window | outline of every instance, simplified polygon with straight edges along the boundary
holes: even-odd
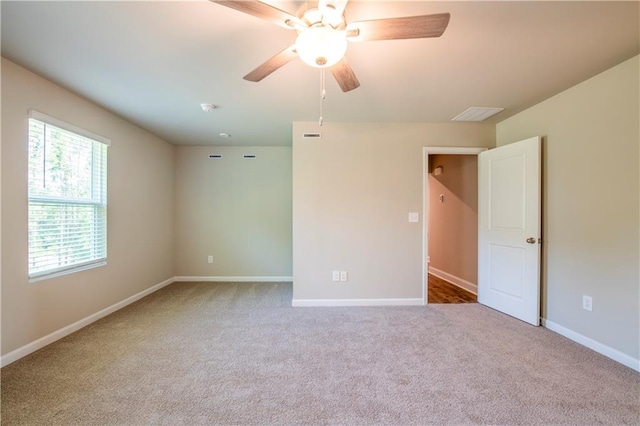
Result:
[[[30,282],[104,264],[107,256],[106,219],[107,198],[106,183],[107,147],[111,141],[35,111],[30,111],[29,125],[28,206],[28,266]]]

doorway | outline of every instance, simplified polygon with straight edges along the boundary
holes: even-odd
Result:
[[[477,301],[477,201],[478,197],[477,174],[477,155],[487,148],[435,147],[424,148],[423,186],[424,230],[423,250],[424,254],[423,273],[423,292],[425,304],[432,303],[468,303]]]

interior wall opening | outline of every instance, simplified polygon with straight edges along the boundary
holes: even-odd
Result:
[[[425,148],[424,205],[425,212],[424,239],[425,264],[424,283],[425,303],[477,303],[478,261],[478,167],[477,155],[484,148]]]
[[[430,169],[428,174],[429,194],[429,228],[428,303],[462,303],[477,302],[477,174],[477,159],[475,155],[436,154],[430,157]]]

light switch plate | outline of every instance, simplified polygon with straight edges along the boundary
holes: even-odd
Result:
[[[408,221],[412,223],[416,223],[419,222],[419,213],[417,212],[409,212],[408,215]]]

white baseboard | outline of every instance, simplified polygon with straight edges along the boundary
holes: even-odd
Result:
[[[455,285],[476,295],[477,295],[477,284],[470,282],[458,277],[433,267],[429,266],[427,271],[437,277],[449,282],[454,285]]]
[[[293,276],[177,276],[173,278],[177,282],[293,282]]]
[[[425,301],[421,298],[399,298],[395,299],[292,299],[292,307],[333,307],[356,306],[423,306]]]
[[[123,300],[84,318],[23,346],[5,355],[0,358],[0,367],[3,367],[48,345],[71,334],[88,325],[158,290],[174,282],[173,277],[164,281]]]
[[[562,326],[549,320],[542,318],[542,324],[544,327],[593,350],[636,371],[640,372],[640,359],[636,359],[615,349],[594,340]]]

